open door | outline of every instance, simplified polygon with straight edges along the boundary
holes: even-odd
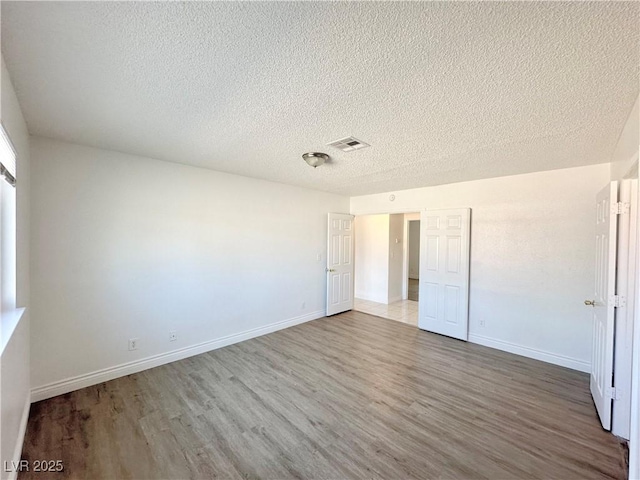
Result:
[[[328,213],[327,274],[327,316],[353,309],[354,297],[354,216],[348,214]]]
[[[419,316],[418,328],[467,341],[468,337],[469,271],[470,251],[470,209],[450,209],[446,210],[430,210],[422,212],[421,219],[420,252]]]
[[[585,301],[585,304],[592,307],[593,325],[593,343],[590,388],[603,428],[610,431],[612,410],[613,388],[614,337],[615,327],[615,306],[621,300],[615,295],[617,231],[617,216],[622,205],[618,203],[618,182],[613,181],[600,192],[596,199],[595,286],[593,299]]]

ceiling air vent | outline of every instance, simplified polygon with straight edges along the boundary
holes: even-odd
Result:
[[[348,152],[364,148],[371,146],[370,145],[357,139],[353,137],[347,137],[328,143],[328,145],[339,149],[345,152]]]

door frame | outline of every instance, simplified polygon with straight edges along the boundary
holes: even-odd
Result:
[[[632,365],[631,413],[630,432],[629,447],[629,480],[640,480],[640,309],[636,308],[634,314],[634,331],[633,342]],[[635,292],[635,304],[640,306],[640,281],[636,281]],[[636,272],[640,272],[639,254],[636,263]],[[637,212],[636,217],[640,225],[640,212]],[[640,190],[638,194],[640,197]]]
[[[409,236],[409,221],[420,221],[420,210],[415,212],[409,212],[405,213],[403,232],[403,272],[402,295],[403,300],[408,300],[408,292],[409,260],[409,245],[410,241]]]
[[[637,226],[638,187],[636,179],[624,179],[619,182],[618,201],[630,204],[629,215],[619,217],[618,226],[618,244],[616,266],[616,293],[626,297],[626,305],[616,308],[614,334],[615,341],[614,354],[614,384],[617,394],[613,401],[611,432],[616,435],[626,439],[630,439],[633,335],[634,314],[636,302],[635,297],[637,241]]]
[[[640,272],[640,252],[637,253],[635,263],[635,270],[634,303],[635,307],[632,315],[634,328],[633,329],[632,366],[632,379],[630,397],[630,406],[631,410],[629,444],[629,480],[640,480],[640,307],[640,278],[637,277]],[[638,241],[637,244],[640,244],[640,208],[636,212],[632,212],[633,218],[636,222],[636,233]],[[634,176],[638,178],[638,153],[636,153],[634,165],[632,171],[628,172],[625,178]],[[640,179],[637,183],[636,194],[637,198],[640,199]]]

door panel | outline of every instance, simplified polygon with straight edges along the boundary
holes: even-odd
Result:
[[[453,209],[449,210],[436,210],[422,212],[421,223],[420,281],[419,326],[422,329],[464,340],[468,338],[469,263],[470,235],[470,209]]]
[[[455,274],[460,273],[460,261],[461,247],[460,243],[461,241],[460,237],[447,237],[447,272]]]
[[[439,267],[438,265],[439,255],[439,237],[435,236],[428,236],[426,240],[426,261],[425,270],[433,272],[437,272]]]
[[[342,282],[341,284],[343,288],[341,289],[342,295],[341,302],[347,302],[352,300],[352,294],[350,286],[352,285],[351,274],[347,272],[342,275]]]
[[[354,262],[353,258],[354,242],[353,215],[329,213],[328,217],[327,288],[327,316],[353,309]]]
[[[617,204],[618,182],[612,182],[597,195],[596,202],[595,272],[594,293],[591,303],[593,322],[593,335],[592,368],[590,382],[591,393],[603,427],[607,430],[611,429],[612,397],[611,393],[613,374],[615,311],[614,303],[615,289],[617,233],[617,214],[612,213],[612,207]]]
[[[460,288],[456,286],[445,285],[444,289],[445,293],[445,306],[444,310],[445,318],[445,322],[454,325],[459,325],[459,304]]]

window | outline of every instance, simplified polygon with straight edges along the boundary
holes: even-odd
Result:
[[[0,309],[1,331],[0,338],[3,351],[19,319],[19,313],[16,309],[16,168],[16,152],[3,126],[0,124]]]

